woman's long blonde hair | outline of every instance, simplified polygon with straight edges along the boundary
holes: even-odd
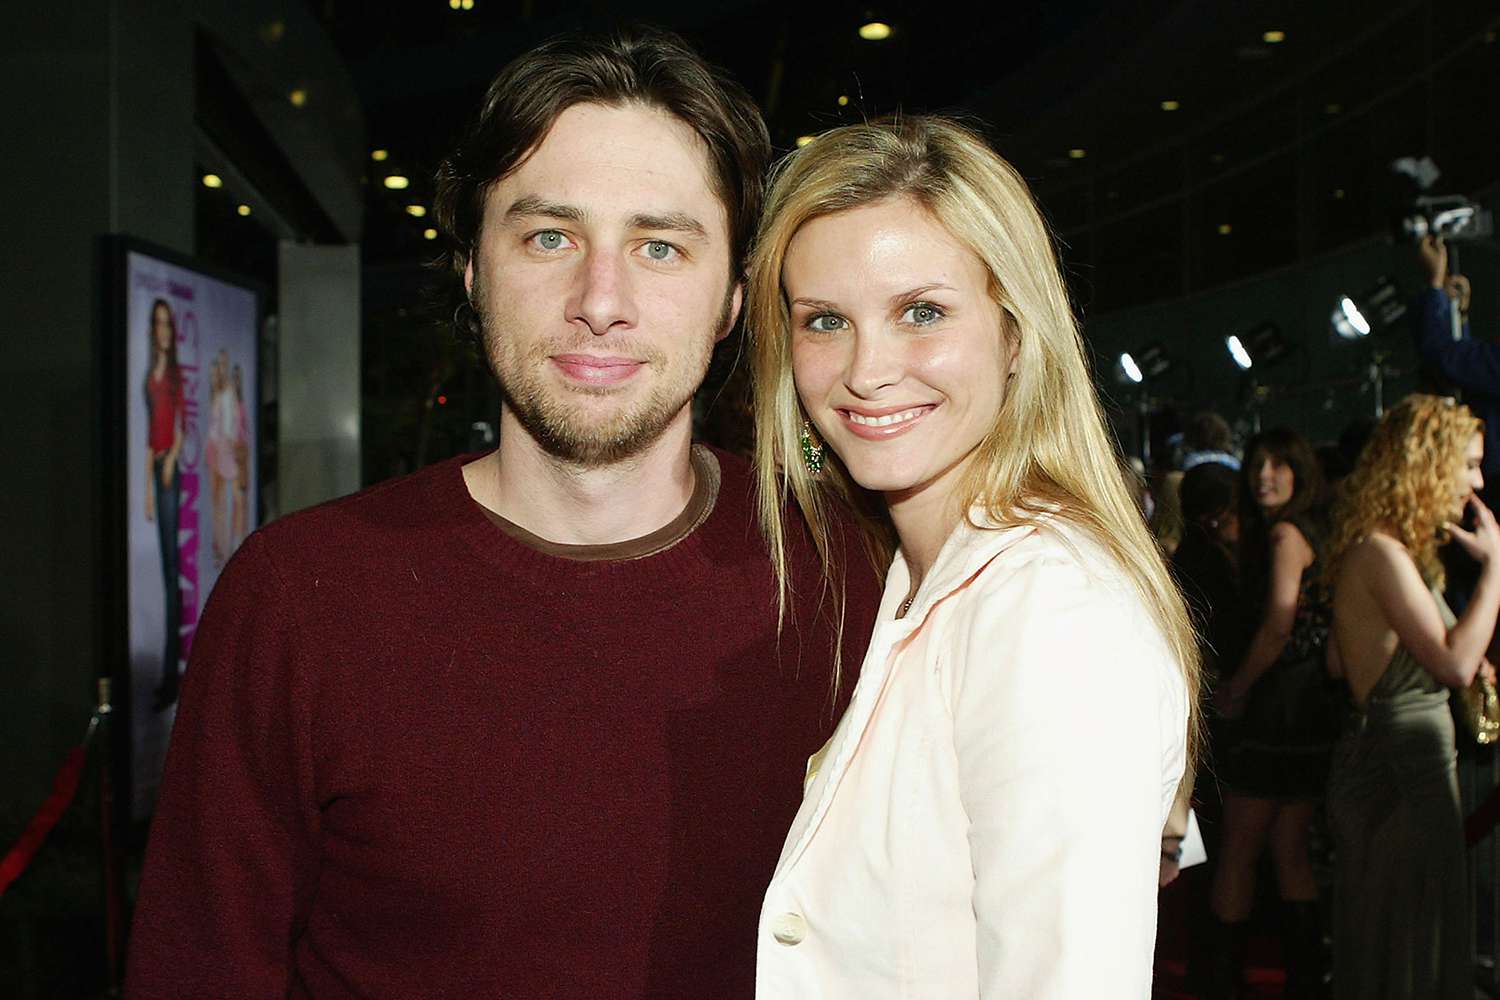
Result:
[[[1446,579],[1437,549],[1449,539],[1443,524],[1449,519],[1454,499],[1454,476],[1474,435],[1484,427],[1468,408],[1447,397],[1412,393],[1384,414],[1365,446],[1354,471],[1343,481],[1335,510],[1334,529],[1325,555],[1324,582],[1332,586],[1350,549],[1374,530],[1387,532],[1405,547],[1428,585],[1441,590]]]
[[[781,281],[784,258],[794,234],[811,219],[891,198],[909,198],[924,208],[986,265],[992,294],[1008,327],[995,335],[1014,337],[1018,352],[1016,371],[989,432],[976,450],[958,494],[961,515],[978,505],[999,525],[1021,524],[1047,513],[1082,527],[1123,566],[1166,638],[1188,685],[1190,753],[1197,754],[1199,663],[1196,640],[1182,599],[1123,479],[1117,446],[1105,423],[1049,233],[1023,179],[974,132],[950,119],[920,116],[900,116],[831,130],[784,159],[775,170],[749,268],[746,314],[752,344],[760,518],[778,575],[783,610],[788,588],[784,505],[796,499],[840,606],[844,568],[829,522],[834,506],[851,512],[882,572],[894,551],[895,534],[883,507],[856,485],[831,450],[820,475],[810,475],[799,449],[803,418],[792,375],[790,321]]]

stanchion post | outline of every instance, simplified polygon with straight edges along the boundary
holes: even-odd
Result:
[[[115,833],[113,786],[111,680],[107,677],[98,678],[98,702],[96,714],[100,731],[96,734],[98,746],[99,790],[99,822],[102,861],[107,981],[109,996],[121,996],[123,975],[123,873]]]

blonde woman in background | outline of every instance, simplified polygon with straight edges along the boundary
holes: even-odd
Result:
[[[1162,828],[1189,756],[1188,735],[1196,727],[1197,649],[1182,602],[1119,471],[1119,457],[1103,420],[1048,232],[1022,179],[974,133],[946,119],[909,117],[831,130],[791,156],[775,174],[750,272],[747,311],[754,342],[758,467],[763,523],[776,565],[784,565],[782,502],[791,497],[805,513],[836,598],[845,567],[866,554],[837,549],[830,522],[850,515],[864,525],[868,551],[889,568],[881,612],[848,709],[829,744],[809,762],[805,796],[763,903],[757,993],[764,998],[1145,997],[1149,994]]]
[[[1384,415],[1345,484],[1327,557],[1327,577],[1333,584],[1334,659],[1347,681],[1354,706],[1334,753],[1327,805],[1336,847],[1334,985],[1339,998],[1466,1000],[1474,995],[1466,850],[1456,774],[1455,732],[1448,705],[1450,689],[1467,687],[1482,669],[1493,681],[1494,671],[1484,659],[1500,607],[1500,531],[1492,514],[1474,495],[1482,487],[1483,427],[1467,408],[1441,397],[1413,394]],[[1436,550],[1450,536],[1483,566],[1464,614],[1455,618],[1441,595],[1445,576]],[[1473,532],[1457,525],[1467,506],[1476,515]]]

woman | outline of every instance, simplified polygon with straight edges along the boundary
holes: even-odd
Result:
[[[144,397],[148,412],[147,469],[144,511],[147,521],[156,521],[164,587],[165,635],[161,682],[155,692],[154,708],[159,712],[176,701],[179,675],[181,597],[180,593],[178,531],[180,496],[178,461],[183,443],[184,425],[183,382],[177,358],[177,338],[174,316],[166,300],[156,299],[152,304],[147,332],[149,365],[144,382]]]
[[[1308,443],[1294,431],[1280,427],[1256,436],[1247,447],[1241,482],[1241,581],[1256,626],[1242,658],[1216,690],[1215,703],[1224,721],[1222,743],[1216,740],[1216,763],[1224,800],[1219,856],[1211,890],[1214,942],[1209,997],[1228,997],[1236,992],[1247,926],[1255,898],[1256,862],[1269,841],[1283,912],[1281,922],[1288,997],[1315,996],[1322,983],[1322,934],[1317,885],[1309,854],[1311,823],[1323,793],[1335,723],[1333,698],[1323,667],[1329,610],[1318,577],[1318,551],[1324,536],[1322,517],[1324,490],[1318,464]]]
[[[869,550],[890,566],[878,623],[848,709],[829,743],[808,765],[806,795],[763,903],[757,989],[763,997],[1048,997],[1148,995],[1162,829],[1185,765],[1198,661],[1186,613],[1119,471],[1118,456],[1106,431],[1048,234],[1023,180],[974,133],[943,119],[909,117],[832,130],[792,155],[775,176],[751,269],[746,308],[753,333],[759,478],[764,525],[777,566],[784,565],[781,505],[789,493],[805,513],[836,597],[845,566],[862,555],[834,548],[831,519],[852,515],[865,526]]]
[[[1482,669],[1493,679],[1493,669],[1482,661],[1500,610],[1500,534],[1492,514],[1473,494],[1481,488],[1482,426],[1467,408],[1436,396],[1412,395],[1384,415],[1346,484],[1328,554],[1328,577],[1334,581],[1333,627],[1335,650],[1354,704],[1336,748],[1329,783],[1329,813],[1336,846],[1334,980],[1338,996],[1443,1000],[1473,997],[1473,963],[1464,832],[1456,779],[1454,730],[1448,707],[1449,689],[1467,687]],[[1455,540],[1483,566],[1470,603],[1456,620],[1442,598],[1443,568],[1436,551],[1447,535]],[[1467,505],[1476,517],[1472,533],[1456,525]]]

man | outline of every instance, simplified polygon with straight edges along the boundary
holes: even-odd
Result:
[[[732,329],[741,305],[741,262],[754,227],[769,145],[751,100],[670,36],[651,34],[611,41],[559,40],[519,58],[492,85],[474,130],[443,166],[436,205],[504,400],[498,450],[471,461],[455,460],[276,523],[249,538],[220,581],[198,633],[157,810],[135,922],[128,986],[133,997],[751,997],[759,904],[799,800],[805,760],[828,738],[839,707],[829,685],[840,608],[823,593],[810,550],[796,555],[802,583],[780,629],[771,566],[757,535],[750,472],[742,461],[691,443],[690,403],[716,342]],[[845,669],[858,663],[873,615],[874,580],[851,576],[843,621]]]
[[[1466,276],[1448,274],[1448,252],[1443,240],[1428,236],[1420,242],[1418,252],[1426,283],[1411,310],[1415,347],[1423,365],[1440,379],[1446,390],[1461,389],[1466,404],[1485,423],[1485,451],[1482,470],[1487,484],[1500,480],[1500,343],[1471,337],[1468,320],[1470,285]],[[1461,336],[1456,340],[1453,335],[1453,309],[1459,312]]]

